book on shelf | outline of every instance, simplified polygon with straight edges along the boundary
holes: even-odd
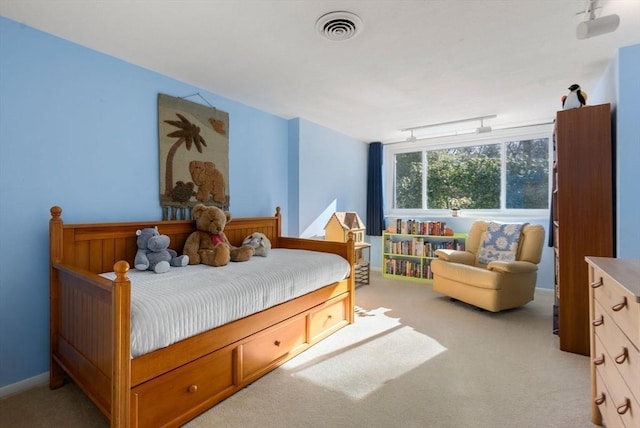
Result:
[[[451,249],[461,251],[465,251],[465,243],[464,239],[455,239],[433,242],[421,236],[408,239],[401,239],[397,240],[389,239],[385,240],[384,245],[384,252],[388,254],[413,256],[420,257],[435,257],[435,251],[439,249]]]
[[[430,263],[425,263],[425,265],[423,267],[422,277],[426,279],[433,279],[433,275],[432,275]]]
[[[423,264],[419,262],[414,262],[409,260],[397,259],[385,259],[385,273],[388,274],[402,276],[411,278],[432,279],[433,277],[429,261]]]
[[[409,277],[422,278],[421,266],[421,262],[414,262],[409,260],[397,259],[387,259],[385,262],[385,273],[395,275]]]
[[[442,221],[422,221],[411,219],[396,219],[391,222],[395,227],[396,233],[400,234],[421,235],[444,236],[446,227],[446,222]]]
[[[418,238],[413,238],[415,241],[415,255],[421,257],[425,255],[425,245],[424,238],[422,237],[416,237]]]

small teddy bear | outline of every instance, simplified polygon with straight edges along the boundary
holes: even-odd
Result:
[[[229,261],[240,262],[249,260],[254,254],[254,248],[248,245],[244,245],[240,247],[235,247],[230,244],[224,233],[224,229],[226,225],[232,218],[231,213],[214,206],[206,206],[203,204],[198,204],[192,208],[192,212],[196,222],[196,231],[192,232],[187,239],[184,246],[183,254],[189,257],[189,264],[204,264],[217,267],[227,265]]]
[[[254,256],[259,256],[266,257],[271,249],[271,243],[269,239],[262,233],[258,232],[254,232],[243,240],[243,245],[248,245],[254,247]]]
[[[183,267],[189,265],[189,257],[184,255],[178,256],[176,251],[169,248],[170,238],[166,235],[161,235],[157,227],[140,229],[136,231],[138,248],[134,262],[135,269],[140,270],[151,270],[158,274],[168,272],[171,266],[176,267]]]

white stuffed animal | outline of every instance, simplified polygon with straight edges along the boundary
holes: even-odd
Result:
[[[261,256],[266,257],[271,249],[271,242],[263,233],[255,232],[250,235],[244,239],[242,245],[248,245],[253,247],[255,251],[253,256]]]

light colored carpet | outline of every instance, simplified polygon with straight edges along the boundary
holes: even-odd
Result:
[[[382,278],[379,272],[372,272],[371,284],[358,287],[356,301],[356,323],[343,329],[190,422],[185,427],[388,427],[399,428],[422,427],[449,428],[482,427],[547,428],[552,427],[575,428],[591,427],[589,396],[589,358],[558,350],[558,338],[551,333],[553,293],[548,290],[537,290],[535,301],[521,308],[496,314],[482,311],[434,293],[428,285]],[[0,401],[0,425],[15,427],[108,427],[106,420],[73,384],[55,391],[43,387]]]

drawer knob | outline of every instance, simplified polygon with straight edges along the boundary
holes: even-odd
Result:
[[[616,312],[617,312],[623,309],[627,304],[627,299],[626,297],[627,296],[623,297],[623,301],[620,303],[613,306],[612,307],[611,309]]]
[[[618,414],[622,415],[631,409],[630,408],[631,404],[629,398],[625,398],[625,403],[621,405],[616,407],[616,410]]]
[[[604,322],[603,316],[601,314],[600,318],[592,321],[592,325],[595,327],[601,326]]]
[[[279,347],[281,343],[279,340],[275,340],[277,341],[274,341],[274,345],[278,347]]]
[[[616,359],[614,359],[617,364],[623,364],[628,358],[628,349],[625,347],[623,347],[623,352],[619,355],[614,358]]]
[[[196,384],[193,384],[188,387],[188,392],[191,393],[195,393],[197,391],[198,387]]]
[[[596,405],[600,405],[604,403],[606,399],[606,397],[604,393],[601,393],[600,396],[595,399],[594,402]]]
[[[590,284],[591,287],[595,289],[603,285],[603,279],[601,278],[597,281],[595,281]]]
[[[603,353],[600,357],[593,360],[593,364],[597,366],[601,365],[605,363],[605,358]]]

